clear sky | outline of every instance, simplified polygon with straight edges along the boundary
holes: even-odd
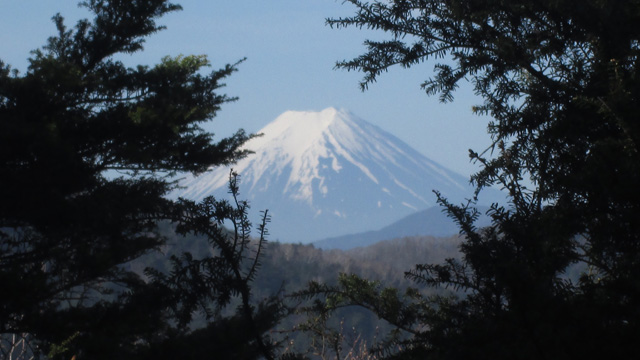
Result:
[[[215,69],[247,57],[236,73],[226,80],[225,94],[239,97],[239,101],[225,105],[219,115],[206,129],[220,135],[229,135],[238,127],[254,133],[286,110],[321,110],[331,106],[347,109],[364,119],[395,135],[431,159],[466,176],[477,170],[477,166],[469,163],[467,149],[484,150],[490,142],[486,131],[487,119],[471,114],[471,106],[480,102],[468,87],[460,90],[453,103],[441,104],[436,97],[427,97],[419,85],[432,74],[433,64],[427,63],[409,70],[397,68],[384,75],[364,93],[359,90],[362,73],[333,70],[336,61],[354,57],[364,52],[363,41],[368,38],[383,39],[385,34],[355,29],[332,29],[324,24],[326,18],[352,15],[356,9],[340,0],[184,0],[177,2],[185,8],[159,20],[167,29],[149,38],[142,53],[122,58],[129,65],[144,64],[153,65],[166,55],[207,54]],[[30,50],[41,47],[56,30],[50,18],[59,11],[66,19],[69,28],[79,19],[89,15],[72,0],[0,0],[0,59],[21,71],[26,70]]]

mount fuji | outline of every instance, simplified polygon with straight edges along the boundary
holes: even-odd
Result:
[[[253,212],[249,214],[256,223],[259,219],[258,210],[268,209],[272,220],[269,226],[270,239],[285,242],[308,242],[320,239],[381,228],[417,211],[434,206],[437,200],[432,190],[438,190],[451,201],[460,202],[472,196],[473,191],[467,178],[451,171],[424,156],[394,136],[347,111],[329,108],[319,112],[286,111],[260,131],[263,135],[247,142],[244,147],[256,152],[230,167],[215,168],[197,177],[188,177],[180,183],[184,188],[175,195],[197,201],[211,194],[217,198],[226,198],[229,172],[231,167],[240,175],[240,197],[249,201]]]

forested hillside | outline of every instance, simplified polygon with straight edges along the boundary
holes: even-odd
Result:
[[[291,340],[290,350],[311,356],[319,350],[317,342],[323,340],[316,332],[300,330],[314,317],[307,316],[302,309],[310,304],[292,296],[308,287],[310,282],[336,284],[340,274],[357,276],[378,282],[380,288],[387,287],[401,289],[416,287],[425,295],[444,292],[419,285],[406,279],[405,273],[424,260],[439,263],[448,258],[458,258],[461,237],[456,236],[446,238],[424,237],[408,237],[378,242],[372,245],[348,250],[325,250],[316,248],[311,244],[299,244],[268,242],[262,254],[259,271],[252,285],[252,295],[255,302],[277,295],[291,306],[291,311],[278,325],[271,329],[274,338]],[[376,336],[381,337],[392,328],[384,321],[379,321],[374,314],[355,307],[348,307],[335,314],[324,324],[315,324],[327,332],[336,331],[335,336],[341,336],[341,347],[371,345]],[[140,274],[148,267],[170,271],[170,256],[179,256],[188,251],[195,259],[216,255],[203,237],[190,236],[183,238],[175,233],[174,229],[165,223],[163,234],[169,239],[160,252],[152,253],[126,266]],[[327,339],[324,357],[334,353]],[[238,305],[239,298],[229,305],[230,309]],[[202,319],[195,324],[205,324]],[[357,351],[365,351],[365,347]]]
[[[461,240],[458,236],[445,238],[427,237],[408,237],[378,242],[372,245],[348,250],[325,250],[317,248],[310,244],[299,244],[268,242],[261,257],[260,268],[253,285],[254,297],[269,296],[281,291],[286,295],[303,289],[312,281],[334,283],[340,273],[355,274],[388,286],[406,287],[411,283],[405,279],[404,273],[423,261],[442,262],[448,258],[458,258],[460,255],[458,247]],[[195,259],[215,255],[205,238],[195,236],[181,237],[168,225],[164,225],[163,233],[169,240],[158,252],[152,253],[126,265],[140,274],[144,274],[144,269],[150,267],[167,271],[170,264],[168,260],[171,256],[179,256],[188,251]]]

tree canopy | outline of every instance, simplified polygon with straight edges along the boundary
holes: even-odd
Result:
[[[424,90],[446,102],[454,100],[455,91],[461,81],[470,81],[482,101],[473,111],[492,116],[488,128],[493,140],[484,151],[470,150],[471,159],[482,164],[482,170],[472,177],[479,190],[497,184],[509,194],[509,204],[495,204],[489,213],[494,221],[490,227],[479,229],[472,224],[477,215],[471,204],[455,205],[440,197],[441,204],[457,220],[466,239],[461,246],[464,259],[417,266],[406,275],[420,283],[457,289],[459,295],[425,298],[411,291],[403,295],[351,277],[342,277],[339,287],[313,287],[302,296],[325,293],[329,304],[339,307],[352,304],[368,307],[400,329],[381,348],[391,358],[575,358],[592,356],[613,357],[639,353],[635,344],[640,325],[637,308],[640,303],[640,198],[636,186],[640,182],[639,123],[640,97],[640,4],[636,1],[513,1],[484,1],[413,0],[373,1],[347,0],[357,8],[355,16],[328,20],[329,25],[339,28],[353,26],[388,33],[388,40],[367,41],[363,55],[337,63],[336,67],[365,73],[361,86],[365,89],[392,66],[412,67],[427,63],[434,64],[433,76],[425,75]],[[574,269],[580,269],[581,277],[566,276]]]
[[[219,92],[223,80],[235,71],[238,63],[207,73],[210,63],[205,55],[167,56],[156,65],[128,68],[116,56],[142,51],[145,38],[163,28],[155,22],[165,14],[181,8],[165,0],[139,1],[89,0],[80,4],[93,12],[93,20],[81,20],[69,30],[60,14],[53,16],[58,31],[43,48],[34,51],[27,71],[22,75],[0,61],[0,240],[0,350],[5,358],[48,356],[52,358],[156,358],[160,352],[186,355],[199,342],[202,351],[224,345],[229,356],[241,350],[245,357],[271,356],[262,335],[281,309],[269,299],[256,308],[250,297],[249,284],[255,276],[259,254],[251,256],[245,202],[231,204],[210,198],[199,204],[166,197],[177,185],[176,178],[181,172],[200,173],[213,166],[230,164],[248,154],[239,147],[251,137],[240,130],[230,137],[216,141],[200,125],[214,118],[223,103],[236,100]],[[167,222],[180,233],[200,234],[212,247],[211,257],[197,260],[188,255],[174,257],[168,274],[150,270],[145,275],[131,271],[130,262],[165,245],[166,235],[160,228]],[[198,310],[208,319],[223,319],[222,311],[235,296],[242,300],[237,314],[192,333],[191,321]],[[206,338],[243,333],[243,341],[207,343]],[[236,231],[227,232],[222,225],[230,220]],[[236,176],[232,176],[232,192],[237,195]],[[239,323],[251,329],[238,332]],[[264,241],[263,235],[256,246],[260,249]]]

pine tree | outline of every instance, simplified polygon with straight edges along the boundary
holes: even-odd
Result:
[[[144,358],[170,348],[183,353],[205,333],[210,338],[225,332],[245,334],[233,350],[251,351],[254,357],[272,355],[262,336],[283,308],[273,298],[258,306],[251,300],[249,285],[256,273],[260,254],[251,255],[246,205],[240,202],[234,206],[211,198],[198,205],[186,200],[173,201],[166,197],[177,185],[175,176],[186,172],[198,174],[213,166],[230,164],[248,154],[239,147],[251,137],[240,130],[230,137],[213,142],[213,135],[199,126],[215,117],[222,104],[236,99],[218,93],[222,80],[236,71],[237,63],[206,74],[209,61],[202,55],[165,57],[155,66],[126,67],[115,55],[141,51],[146,37],[162,29],[155,21],[163,15],[181,8],[165,0],[137,1],[91,0],[81,3],[95,15],[94,20],[80,20],[73,29],[67,29],[60,14],[53,18],[59,32],[41,49],[35,51],[23,76],[0,61],[0,237],[0,349],[2,357],[43,356],[54,358]],[[168,275],[149,269],[147,279],[129,270],[128,263],[161,247],[167,238],[159,228],[167,222],[184,234],[201,233],[214,249],[212,257],[196,260],[188,254],[173,259],[173,265]],[[242,301],[241,312],[224,321],[222,311],[238,293]],[[198,310],[214,321],[203,330],[192,332],[191,322]],[[227,233],[221,223],[229,219],[237,225],[235,232]],[[239,323],[252,330],[238,332]],[[255,260],[247,271],[247,258]],[[207,342],[213,348],[224,344]],[[258,248],[265,244],[262,236]]]
[[[637,335],[640,331],[640,283],[636,277],[640,272],[640,151],[640,72],[640,3],[633,1],[483,1],[398,0],[365,2],[349,0],[357,9],[355,16],[328,20],[329,25],[340,28],[350,26],[379,30],[389,35],[389,41],[366,41],[367,51],[355,59],[338,63],[339,68],[365,72],[361,87],[365,89],[391,66],[413,67],[425,62],[435,62],[434,75],[423,83],[424,90],[446,102],[452,101],[459,82],[469,80],[484,101],[473,111],[492,117],[488,130],[494,142],[483,152],[470,151],[471,159],[482,164],[483,169],[471,178],[479,190],[495,184],[501,187],[509,194],[509,205],[493,205],[491,227],[475,229],[473,204],[454,205],[440,197],[440,202],[459,225],[465,240],[461,246],[462,259],[418,266],[406,275],[420,283],[457,289],[457,295],[425,298],[413,290],[403,295],[357,278],[344,276],[339,287],[315,286],[301,295],[327,294],[327,303],[337,307],[353,304],[368,307],[400,329],[383,348],[391,358],[569,358],[638,356]],[[566,275],[578,271],[579,277]]]

